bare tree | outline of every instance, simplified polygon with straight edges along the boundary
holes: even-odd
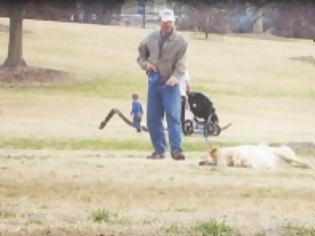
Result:
[[[255,13],[255,19],[253,22],[253,33],[263,33],[264,31],[264,8],[274,3],[276,1],[274,0],[256,0],[258,1],[254,1],[255,7],[256,8]]]
[[[189,14],[187,22],[197,31],[204,32],[205,38],[208,38],[209,33],[225,33],[225,29],[229,27],[228,18],[228,13],[227,8],[232,7],[229,5],[233,5],[233,1],[228,2],[221,0],[199,0],[191,1],[185,0],[187,1],[181,1],[181,3],[186,5],[189,10]]]
[[[23,47],[22,43],[23,29],[23,6],[25,1],[21,0],[17,0],[9,2],[8,7],[9,5],[10,23],[10,33],[9,40],[8,55],[3,65],[5,67],[11,67],[26,66],[26,62],[23,58]]]

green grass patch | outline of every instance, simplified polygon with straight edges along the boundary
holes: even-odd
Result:
[[[315,101],[315,91],[312,87],[306,88],[292,88],[280,87],[282,88],[276,87],[270,87],[266,86],[265,88],[258,87],[254,84],[248,85],[250,84],[234,83],[226,84],[226,83],[219,81],[212,82],[208,77],[208,82],[203,78],[199,78],[193,85],[193,90],[207,94],[212,96],[217,95],[225,95],[239,97],[262,97],[271,98],[269,97],[276,98],[290,97],[299,98],[308,98]]]
[[[110,215],[109,211],[108,211],[104,209],[98,209],[94,211],[91,214],[92,220],[95,222],[101,223],[102,222],[109,222],[110,220]]]
[[[177,212],[194,212],[195,210],[196,209],[186,208],[178,208],[174,210]]]
[[[68,138],[58,139],[53,138],[41,139],[35,138],[29,137],[31,138],[20,138],[4,139],[0,140],[0,148],[26,149],[30,149],[39,150],[43,149],[64,150],[150,150],[151,146],[149,142],[144,141],[128,140],[117,140],[83,139]]]
[[[130,220],[127,218],[123,217],[117,212],[110,212],[107,210],[103,208],[101,208],[91,212],[91,218],[94,222],[101,223],[103,222],[108,223],[120,225],[130,225]]]
[[[85,81],[73,81],[65,83],[45,84],[0,84],[0,93],[4,93],[30,95],[39,94],[52,95],[61,94],[83,96],[92,96],[113,99],[130,99],[131,93],[138,93],[141,97],[145,97],[147,93],[147,82],[145,76],[135,75],[127,77],[125,73],[119,73],[115,74],[114,74],[101,78],[97,78]],[[239,97],[272,97],[276,98],[281,97],[304,97],[315,101],[315,90],[311,88],[307,89],[298,89],[292,90],[284,89],[279,94],[279,88],[274,89],[270,88],[266,89],[260,89],[253,86],[237,84],[230,86],[221,83],[213,84],[205,82],[196,82],[193,86],[193,91],[201,92],[205,94],[213,96],[216,95],[225,95]]]
[[[141,77],[136,75],[127,76],[123,72],[120,74],[116,74],[114,73],[102,78],[98,78],[87,80],[82,80],[63,83],[47,84],[4,84],[0,85],[0,93],[13,93],[17,94],[30,95],[39,94],[37,95],[46,94],[44,95],[66,94],[82,96],[93,96],[106,98],[123,99],[130,99],[132,93],[138,93],[140,97],[144,97],[146,93],[146,80],[145,76]]]
[[[195,231],[199,233],[203,236],[233,236],[240,235],[239,231],[228,225],[223,222],[219,222],[214,219],[211,219],[211,220],[203,222],[199,222],[194,228]]]
[[[80,82],[62,86],[57,86],[53,88],[53,90],[64,93],[76,94],[80,95],[89,96],[95,96],[107,98],[111,98],[130,99],[132,93],[138,93],[142,98],[146,93],[146,86],[147,82],[145,76],[141,76],[134,74],[128,75],[128,72],[121,72],[119,73],[113,73],[101,79],[97,79],[90,81]]]
[[[315,236],[315,226],[311,227],[309,227],[301,225],[289,223],[289,224],[286,225],[282,227],[283,232],[284,230],[284,235],[291,236]]]
[[[65,138],[47,138],[43,139],[39,138],[28,137],[26,138],[10,138],[6,139],[4,138],[0,139],[0,148],[24,149],[43,150],[41,149],[64,150],[111,150],[116,151],[124,150],[147,151],[151,151],[152,147],[151,142],[147,140],[123,139],[125,140],[109,139],[102,140],[100,139],[87,139]],[[207,146],[202,139],[199,141],[184,141],[183,149],[187,151],[203,151],[207,150]],[[238,143],[230,143],[212,142],[212,144],[217,146],[226,145],[235,145]]]

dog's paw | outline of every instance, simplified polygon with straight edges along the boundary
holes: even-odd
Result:
[[[208,160],[203,160],[199,162],[199,165],[202,166],[213,166],[215,165]]]

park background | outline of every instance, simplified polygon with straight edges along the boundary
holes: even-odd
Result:
[[[136,63],[138,43],[151,31],[158,28],[157,19],[158,10],[166,6],[172,7],[178,16],[177,27],[189,42],[188,63],[193,90],[206,94],[213,102],[222,125],[232,122],[232,126],[217,137],[210,137],[211,144],[219,146],[262,143],[291,145],[300,157],[314,163],[315,119],[315,84],[314,5],[311,1],[193,1],[147,1],[144,10],[142,1],[26,1],[10,10],[10,1],[1,1],[0,38],[0,62],[4,64],[0,69],[0,193],[0,232],[4,235],[182,235],[210,235],[214,232],[224,232],[228,235],[296,235],[314,235],[315,189],[313,171],[284,168],[276,172],[238,169],[217,170],[198,166],[199,160],[207,155],[208,147],[200,134],[184,138],[184,147],[189,159],[183,163],[175,163],[169,157],[164,161],[151,163],[144,159],[151,149],[148,133],[139,133],[114,117],[103,131],[98,129],[99,123],[111,108],[117,108],[129,116],[132,93],[138,92],[145,109],[147,78]],[[12,55],[9,50],[10,18],[16,23],[17,43],[11,42]],[[17,54],[13,45],[20,46]]]

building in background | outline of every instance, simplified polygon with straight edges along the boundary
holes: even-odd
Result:
[[[145,24],[146,28],[153,28],[157,26],[158,22],[158,14],[160,10],[165,8],[168,6],[167,1],[168,0],[125,0],[123,6],[122,4],[120,19],[120,24],[130,26],[143,27],[145,20]]]

